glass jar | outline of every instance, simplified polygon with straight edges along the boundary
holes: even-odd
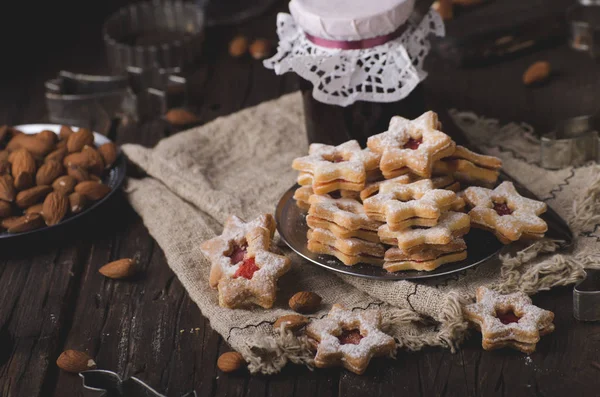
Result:
[[[414,0],[385,0],[374,2],[370,0],[291,0],[289,5],[291,14],[279,13],[277,23],[277,31],[279,38],[278,54],[264,62],[265,66],[272,69],[278,74],[294,72],[299,76],[305,114],[305,124],[309,143],[322,143],[336,145],[354,139],[364,146],[369,136],[386,131],[391,117],[398,115],[412,120],[426,111],[423,84],[427,74],[423,69],[423,64],[430,47],[427,38],[429,34],[444,35],[443,21],[435,11],[430,11],[417,26],[411,25],[408,21],[414,7]]]

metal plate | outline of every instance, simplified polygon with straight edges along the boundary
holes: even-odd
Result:
[[[284,194],[277,205],[276,214],[277,229],[283,241],[294,251],[302,257],[315,264],[330,270],[350,275],[367,278],[383,280],[409,280],[422,279],[452,274],[478,265],[496,256],[504,246],[493,234],[477,229],[473,229],[464,237],[468,247],[468,257],[463,261],[444,265],[430,272],[418,271],[402,271],[390,273],[380,267],[366,264],[359,264],[352,266],[346,266],[335,257],[316,254],[307,250],[307,234],[308,228],[305,218],[305,212],[297,206],[293,197],[294,192],[299,186],[295,185]]]
[[[0,233],[0,239],[7,239],[24,236],[46,231],[60,227],[77,219],[86,215],[101,205],[117,192],[124,180],[126,172],[126,160],[119,149],[117,158],[113,166],[102,178],[103,183],[111,187],[111,191],[102,199],[93,203],[85,210],[77,214],[68,216],[59,223],[55,225],[44,227],[21,233],[8,233],[6,232]],[[14,126],[15,128],[27,134],[33,134],[38,133],[43,130],[49,130],[58,134],[60,130],[61,125],[55,124],[25,124]],[[97,146],[110,142],[110,139],[94,131],[94,144]],[[76,126],[73,130],[77,131]]]

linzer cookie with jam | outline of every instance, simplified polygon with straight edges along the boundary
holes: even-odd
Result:
[[[387,226],[394,231],[402,230],[411,226],[432,226],[436,225],[441,214],[451,208],[457,198],[455,193],[449,190],[439,189],[433,189],[432,180],[425,179],[408,184],[396,183],[381,184],[377,194],[364,200],[365,210],[369,217],[383,222],[387,222]]]
[[[341,198],[335,199],[328,195],[312,195],[309,199],[310,207],[306,218],[308,226],[312,228],[319,228],[328,230],[334,234],[337,238],[356,238],[379,243],[379,239],[377,235],[377,230],[382,223],[371,219],[367,215],[362,204],[356,200],[349,198]]]
[[[211,263],[209,282],[212,288],[217,288],[219,293],[219,304],[224,307],[231,308],[244,307],[253,304],[266,308],[271,308],[275,300],[278,278],[288,271],[291,263],[287,257],[271,252],[271,246],[275,228],[275,222],[271,214],[264,214],[250,222],[245,222],[237,216],[231,215],[227,220],[222,234],[201,244],[201,251]]]
[[[483,155],[473,152],[459,144],[452,155],[433,164],[433,175],[451,175],[458,180],[466,184],[473,185],[477,185],[487,187],[491,187],[495,185],[499,176],[499,171],[502,166],[502,160],[496,157]]]
[[[385,253],[385,249],[382,244],[356,238],[342,238],[336,237],[331,231],[324,229],[317,228],[313,229],[309,229],[307,235],[308,240],[307,247],[309,251],[319,254],[334,256],[347,266],[352,266],[358,263],[364,263],[376,265],[381,265]]]
[[[300,172],[301,184],[306,184],[308,180],[312,180],[313,191],[317,194],[325,194],[337,190],[344,190],[359,191],[363,189],[367,178],[367,172],[377,168],[380,156],[367,149],[362,150],[357,141],[349,141],[338,146],[333,146],[315,143],[310,146],[308,156],[297,158],[292,162],[292,167]]]
[[[385,178],[391,178],[410,172],[427,179],[431,176],[434,162],[448,156],[452,155],[455,149],[455,143],[449,136],[438,130],[440,126],[436,113],[429,111],[414,120],[408,120],[399,116],[394,116],[391,120],[387,131],[369,138],[366,145],[374,152],[381,154],[380,168]]]
[[[464,198],[472,208],[468,213],[474,226],[493,232],[502,243],[507,244],[522,238],[533,239],[542,238],[548,228],[547,223],[538,216],[547,211],[547,205],[542,202],[523,197],[517,192],[512,182],[505,181],[493,190],[480,187],[469,187],[464,192]]]
[[[457,237],[447,244],[428,244],[407,249],[403,249],[395,247],[389,248],[385,254],[385,260],[383,268],[389,272],[393,272],[405,270],[430,271],[437,269],[439,266],[464,260],[467,256],[467,247],[465,242],[461,237]]]
[[[471,304],[464,307],[464,317],[482,332],[482,345],[485,350],[491,350],[506,347],[512,348],[528,354],[533,353],[541,336],[551,333],[555,328],[553,323],[554,315],[551,311],[544,310],[532,304],[531,298],[522,292],[503,295],[482,286],[476,290],[476,303]]]
[[[381,311],[374,309],[356,312],[349,310],[338,304],[334,304],[327,317],[311,322],[306,329],[306,333],[316,347],[315,366],[319,368],[325,368],[335,366],[341,366],[357,374],[363,374],[373,357],[384,356],[393,356],[396,349],[395,339],[381,331],[382,321]]]

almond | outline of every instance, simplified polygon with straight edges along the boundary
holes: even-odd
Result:
[[[87,199],[83,196],[80,194],[76,192],[70,194],[68,198],[69,200],[71,213],[75,214],[80,212],[84,209],[87,204]]]
[[[66,141],[70,135],[71,135],[74,133],[70,126],[62,125],[59,132],[59,137],[62,142],[62,140]]]
[[[63,148],[58,148],[47,155],[44,160],[45,162],[53,160],[56,161],[60,162],[62,164],[63,160],[66,156],[68,152],[67,151],[66,147],[61,147]]]
[[[523,73],[523,83],[526,85],[530,85],[536,83],[540,83],[546,80],[549,76],[551,72],[551,68],[549,62],[543,61],[538,61],[529,66],[527,70]]]
[[[9,229],[21,222],[21,216],[11,216],[13,217],[8,217],[0,221],[0,225],[5,229]]]
[[[93,181],[84,181],[77,184],[75,188],[75,192],[79,193],[88,199],[92,201],[96,201],[101,199],[105,196],[111,191],[110,187],[99,182]]]
[[[117,156],[117,149],[114,143],[109,142],[102,145],[98,148],[98,152],[99,152],[103,159],[105,164],[105,168],[110,168],[116,160]]]
[[[96,368],[96,363],[87,353],[79,351],[73,350],[66,350],[59,356],[56,362],[57,366],[61,369],[65,371],[73,373],[77,373]]]
[[[52,191],[51,187],[47,185],[40,185],[22,191],[17,194],[15,202],[19,208],[26,208],[43,201],[46,196]]]
[[[86,181],[90,179],[90,176],[88,172],[84,168],[77,166],[71,166],[67,168],[67,172],[69,176],[73,176],[72,177],[79,182],[81,182]]]
[[[52,131],[48,130],[44,130],[39,133],[35,135],[34,135],[37,139],[41,139],[45,141],[50,142],[53,146],[58,140],[58,136]]]
[[[15,189],[13,183],[14,183],[13,178],[9,175],[2,175],[0,178],[0,199],[11,203],[14,199],[16,194]]]
[[[64,169],[62,165],[58,162],[54,160],[49,160],[42,164],[42,165],[38,170],[36,176],[36,185],[50,185],[59,177],[64,173]]]
[[[254,59],[259,60],[263,59],[269,56],[271,52],[272,48],[270,41],[263,39],[257,39],[250,45],[249,50],[250,54]]]
[[[453,19],[453,8],[452,1],[454,0],[439,0],[434,2],[432,6],[434,10],[438,12],[444,21],[445,20],[449,20]]]
[[[19,233],[28,231],[36,229],[44,225],[44,219],[40,214],[35,213],[29,214],[19,217],[15,218],[8,218],[5,220],[10,220],[10,223],[6,227],[4,221],[2,222],[2,226],[7,228],[9,233]]]
[[[166,121],[173,125],[178,126],[183,126],[193,124],[199,122],[199,118],[193,113],[187,110],[179,108],[175,108],[169,110],[164,117]]]
[[[285,315],[277,319],[273,326],[275,331],[279,331],[282,326],[284,330],[289,330],[295,332],[299,330],[308,324],[309,320],[305,316],[294,314],[289,315]]]
[[[99,152],[95,149],[89,146],[85,146],[81,152],[74,153],[70,154],[64,158],[63,163],[65,167],[76,166],[82,167],[92,173],[97,175],[101,175],[104,169],[104,161],[102,157]]]
[[[42,214],[47,225],[49,226],[57,224],[65,217],[69,210],[70,206],[69,200],[63,195],[59,193],[55,192],[50,192],[46,197],[43,203]]]
[[[290,308],[295,311],[301,313],[311,313],[315,312],[318,308],[322,300],[320,296],[315,293],[311,292],[304,291],[297,293],[290,298],[289,303]]]
[[[43,139],[37,139],[35,135],[25,134],[17,134],[11,139],[7,145],[6,149],[10,152],[16,151],[22,149],[26,149],[32,155],[40,159],[53,150],[54,146],[54,143]]]
[[[249,43],[247,37],[239,35],[233,38],[229,44],[229,54],[233,57],[240,57],[246,54],[248,50]]]
[[[43,208],[43,203],[39,203],[34,205],[33,205],[24,210],[25,214],[31,214],[35,213],[42,214]]]
[[[84,128],[80,128],[77,132],[75,132],[68,137],[67,142],[67,149],[69,153],[80,152],[86,145],[91,146],[94,144],[94,137],[92,132],[88,129]]]
[[[57,192],[65,196],[67,196],[73,192],[74,188],[77,183],[76,179],[69,175],[64,175],[57,178],[52,184],[52,188]]]
[[[14,185],[15,189],[20,190],[24,190],[34,185],[34,174],[27,172],[23,172],[19,174],[14,179]]]
[[[228,373],[236,371],[245,365],[245,361],[240,353],[236,352],[226,352],[221,355],[218,359],[217,363],[217,367],[222,371]]]
[[[117,260],[109,263],[103,266],[99,269],[99,273],[100,273],[106,277],[114,279],[120,279],[129,277],[135,274],[136,270],[137,262],[133,259],[127,258]]]
[[[0,200],[0,218],[5,218],[9,217],[12,213],[12,207],[10,203],[5,201]]]
[[[26,149],[20,149],[10,154],[10,160],[12,164],[12,174],[15,179],[15,187],[20,190],[30,187],[33,183],[33,177],[36,173],[36,162],[32,155]],[[21,177],[22,173],[27,175],[27,180]]]

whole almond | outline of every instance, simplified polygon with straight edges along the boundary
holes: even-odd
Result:
[[[199,118],[193,113],[187,110],[179,108],[175,108],[169,110],[164,117],[166,121],[173,125],[178,126],[183,126],[193,124],[199,122]]]
[[[94,137],[92,132],[88,129],[84,128],[80,128],[77,132],[75,132],[68,137],[67,142],[67,149],[69,153],[80,152],[86,145],[93,146],[94,142]]]
[[[35,135],[34,135],[37,139],[41,139],[49,142],[54,145],[58,140],[58,136],[52,131],[48,130],[44,130],[39,133]]]
[[[35,184],[35,178],[33,173],[27,172],[22,172],[18,174],[17,174],[15,178],[14,179],[14,186],[16,190],[25,190],[29,188]]]
[[[318,308],[322,300],[320,296],[315,293],[311,292],[304,291],[297,293],[290,298],[289,303],[290,308],[295,311],[301,313],[311,313],[315,312]]]
[[[99,270],[99,272],[106,277],[114,279],[120,279],[130,277],[134,275],[136,271],[137,264],[135,260],[128,258],[117,260],[109,263],[103,266]]]
[[[54,160],[50,160],[43,163],[36,173],[36,185],[50,185],[59,177],[64,173],[64,169],[61,163]]]
[[[95,149],[89,146],[85,146],[80,152],[70,154],[64,158],[63,163],[65,167],[78,166],[83,168],[96,175],[101,175],[104,169],[104,161],[102,157],[99,152]]]
[[[217,367],[222,371],[228,373],[236,371],[245,365],[245,361],[240,353],[236,352],[226,352],[219,357],[217,361]]]
[[[294,314],[289,315],[285,315],[277,319],[273,326],[276,331],[279,331],[282,326],[284,330],[289,330],[295,332],[299,330],[308,324],[309,320],[305,316]]]
[[[58,148],[47,155],[44,160],[45,162],[50,161],[52,160],[57,161],[62,164],[63,160],[66,156],[67,155],[67,151],[66,147],[61,147],[63,148]]]
[[[245,36],[235,36],[229,44],[229,54],[233,57],[240,57],[244,55],[248,50],[249,45],[248,40]]]
[[[67,168],[67,174],[72,177],[79,182],[81,182],[89,180],[90,178],[88,171],[81,167],[77,166],[71,166]]]
[[[70,209],[71,213],[75,214],[81,212],[86,207],[87,203],[87,199],[83,196],[76,192],[72,192],[68,197],[70,205]]]
[[[77,373],[93,369],[97,366],[95,362],[87,353],[79,351],[73,350],[66,350],[59,356],[56,362],[57,366],[61,369],[68,372],[73,373]]]
[[[67,196],[73,192],[74,188],[77,183],[76,179],[69,175],[64,175],[57,178],[52,184],[52,188],[57,192],[65,196]]]
[[[0,218],[5,218],[9,217],[12,213],[12,205],[8,202],[1,200],[0,201]]]
[[[453,0],[438,0],[433,3],[432,8],[439,13],[443,20],[449,20],[453,19],[453,6],[452,4]]]
[[[26,149],[33,156],[41,159],[47,154],[52,151],[54,147],[54,143],[43,139],[38,139],[35,135],[25,134],[18,134],[13,137],[9,142],[6,147],[9,152],[16,151],[22,149]]]
[[[57,224],[65,217],[69,210],[70,205],[68,198],[61,194],[56,192],[50,192],[46,197],[43,204],[42,214],[47,225],[49,226]]]
[[[6,218],[5,218],[0,221],[0,225],[5,229],[9,229],[21,222],[21,216],[10,216]]]
[[[2,175],[0,178],[0,199],[5,201],[10,202],[14,201],[16,193],[14,186],[14,181],[11,175]]]
[[[112,189],[108,186],[99,182],[93,181],[84,181],[77,184],[75,188],[75,192],[79,193],[88,199],[92,201],[96,201],[101,199],[108,194]]]
[[[269,56],[271,52],[272,48],[271,44],[268,40],[264,39],[257,39],[250,45],[249,50],[250,54],[254,59],[259,60],[263,59]]]
[[[549,77],[551,72],[551,68],[549,62],[543,61],[538,61],[529,66],[527,70],[523,73],[523,83],[526,85],[530,85],[536,83],[540,83],[544,81]]]
[[[12,164],[12,174],[15,178],[21,173],[26,172],[35,175],[36,171],[36,163],[34,158],[28,150],[23,149],[19,149],[10,154],[9,160]]]
[[[46,196],[52,191],[51,187],[47,185],[40,185],[19,192],[16,196],[15,202],[19,208],[26,208],[43,201]]]
[[[110,168],[116,160],[117,156],[117,149],[114,143],[109,142],[102,145],[97,149],[103,159],[105,164],[105,168]]]
[[[31,214],[27,214],[23,216],[15,218],[6,218],[11,221],[8,225],[7,230],[9,233],[19,233],[28,231],[36,229],[42,227],[44,224],[44,220],[41,214],[35,213]],[[2,226],[6,227],[3,220]]]
[[[70,135],[71,135],[74,133],[70,126],[62,125],[59,132],[59,136],[60,140],[64,140],[66,141]]]
[[[31,214],[35,213],[42,214],[43,210],[43,203],[38,203],[27,208],[24,212],[26,214]]]

